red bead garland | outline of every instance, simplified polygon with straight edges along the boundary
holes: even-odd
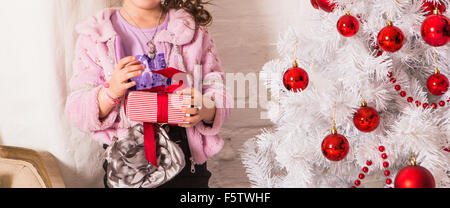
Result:
[[[365,167],[362,169],[364,173],[368,173],[369,170],[368,167]]]
[[[412,103],[414,99],[412,97],[408,97],[407,100],[409,103]]]
[[[409,103],[415,103],[416,107],[422,107],[425,109],[429,108],[436,109],[439,107],[444,107],[448,104],[446,103],[450,103],[450,96],[446,101],[442,100],[437,103],[433,103],[431,104],[427,103],[423,103],[423,104],[419,101],[414,99],[413,97],[408,97],[407,96],[407,92],[406,91],[402,91],[398,94],[403,97],[407,97],[407,98],[406,101]],[[393,76],[393,72],[388,72],[387,77],[391,79],[388,80],[393,84],[396,84],[393,88],[397,91],[403,90],[402,89],[401,85],[397,84],[396,83],[397,83],[397,79]]]
[[[359,177],[360,179],[364,179],[365,177],[365,175],[361,173],[360,175],[359,173]]]
[[[437,104],[436,103],[432,103],[431,106],[433,109],[437,109]]]
[[[357,179],[353,182],[356,186],[360,186],[361,184],[361,180],[363,180],[366,176],[365,172],[366,173],[368,173],[369,169],[368,166],[370,166],[373,164],[371,160],[367,160],[366,163],[366,165],[362,170],[363,173],[360,173],[358,176],[359,179]],[[388,171],[389,166],[389,162],[388,161],[384,161],[383,164],[383,166],[385,169],[383,173],[386,177],[388,177],[385,181],[386,185],[391,185],[393,181],[391,180],[393,179],[389,178],[391,175],[391,173],[389,169]],[[379,145],[378,150],[383,153],[381,156],[384,159],[382,160],[386,160],[388,157],[386,153],[385,154],[386,149],[384,146],[380,146]],[[350,187],[353,188],[357,188],[354,186]],[[389,186],[388,188],[392,188],[393,187]]]
[[[391,185],[392,183],[392,179],[388,178],[386,180],[386,184]]]
[[[387,168],[389,167],[389,163],[388,161],[384,161],[383,163],[383,167],[386,168],[384,172],[384,175],[387,177],[389,177],[390,176],[390,172]],[[385,152],[385,148],[384,146],[380,146],[379,148],[380,152],[384,152],[383,153],[381,156],[383,160],[387,160],[388,156]],[[392,183],[392,179],[388,178],[385,180],[387,181],[385,181],[387,185],[391,185]],[[390,186],[389,188],[391,188]]]
[[[405,96],[407,95],[405,91],[403,91],[399,94],[403,97],[407,97]]]
[[[416,106],[419,107],[421,106],[421,102],[419,101],[415,101]]]

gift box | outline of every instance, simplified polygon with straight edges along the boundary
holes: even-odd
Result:
[[[189,116],[180,110],[184,107],[188,107],[190,106],[183,103],[190,103],[191,98],[190,96],[173,94],[158,93],[152,92],[138,91],[134,91],[129,93],[126,103],[126,110],[128,118],[132,121],[139,122],[155,123],[164,124],[182,124],[185,116]]]
[[[168,86],[160,86],[149,89],[136,90],[130,90],[125,101],[125,112],[129,120],[137,122],[143,122],[144,132],[144,137],[145,157],[150,163],[156,167],[160,167],[157,161],[156,151],[155,132],[158,127],[158,124],[163,124],[176,125],[186,123],[183,121],[185,116],[191,116],[188,114],[183,113],[181,109],[184,107],[190,107],[190,105],[185,103],[190,103],[192,97],[188,95],[184,95],[172,94],[177,90],[182,88],[184,82],[187,78],[185,73],[175,68],[168,68],[151,72],[154,73],[159,74],[172,80],[178,74],[185,75],[177,78],[178,84],[172,83]]]

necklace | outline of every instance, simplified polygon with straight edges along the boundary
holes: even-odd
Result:
[[[156,56],[156,46],[154,43],[154,39],[158,31],[160,24],[161,19],[163,14],[163,10],[161,10],[156,27],[156,29],[151,39],[147,36],[147,35],[131,16],[124,8],[123,10],[125,13],[133,23],[137,26],[140,31],[144,36],[147,40],[147,45],[149,49],[147,53],[147,55],[150,59],[154,59]]]

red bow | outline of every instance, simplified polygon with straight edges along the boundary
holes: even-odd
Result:
[[[161,86],[150,89],[142,90],[138,91],[151,92],[158,93],[157,100],[158,106],[157,119],[157,123],[168,123],[168,94],[174,92],[178,89],[184,84],[183,80],[179,80],[177,85],[170,85],[166,87],[165,86]],[[159,167],[157,160],[156,152],[155,133],[156,127],[157,129],[156,123],[152,123],[144,122],[143,126],[144,128],[144,138],[145,154],[146,158],[150,163],[156,167]],[[169,78],[173,80],[174,74],[185,73],[175,68],[167,68],[156,71],[152,72]],[[125,105],[128,103],[126,101]]]

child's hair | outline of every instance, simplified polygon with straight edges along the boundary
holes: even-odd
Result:
[[[190,14],[191,14],[196,23],[197,24],[201,26],[205,26],[209,25],[212,21],[212,17],[211,14],[203,7],[207,4],[209,4],[209,1],[206,2],[202,0],[165,0],[165,2],[162,8],[166,11],[170,9],[183,9]]]

